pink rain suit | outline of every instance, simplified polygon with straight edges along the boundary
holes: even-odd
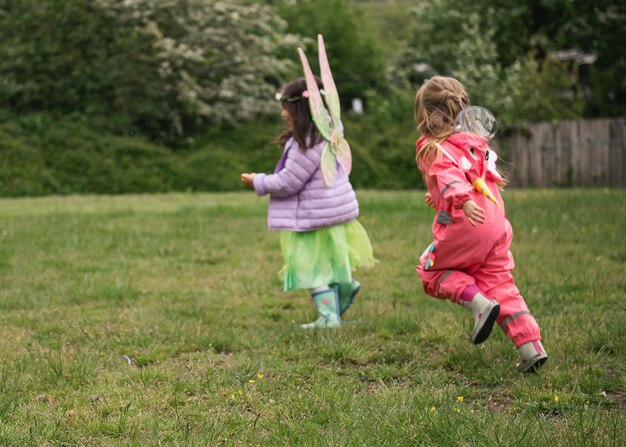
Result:
[[[540,340],[540,329],[514,282],[512,274],[514,263],[512,254],[509,250],[512,238],[512,227],[506,217],[503,201],[495,181],[502,180],[495,167],[496,154],[488,148],[488,142],[485,138],[465,133],[455,133],[439,146],[439,152],[430,166],[420,166],[437,210],[432,229],[434,241],[424,252],[416,269],[422,281],[425,293],[434,297],[459,302],[461,295],[467,286],[474,284],[489,298],[498,302],[502,306],[496,322],[517,347],[530,341]],[[485,211],[485,222],[474,227],[468,221],[462,210],[463,204],[471,198]],[[483,178],[499,203],[499,206],[475,189],[471,183],[478,177]],[[426,139],[417,140],[417,151],[421,149]]]

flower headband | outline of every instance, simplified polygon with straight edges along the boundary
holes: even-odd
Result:
[[[285,102],[285,101],[290,102],[295,102],[308,99],[309,95],[309,94],[308,90],[304,90],[301,94],[300,96],[283,96],[282,92],[277,92],[274,98],[278,101]],[[322,90],[321,88],[320,92],[323,96],[325,93],[323,89]]]

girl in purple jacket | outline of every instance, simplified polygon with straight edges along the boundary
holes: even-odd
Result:
[[[242,182],[249,187],[253,187],[259,196],[269,194],[268,224],[269,230],[281,230],[280,241],[284,264],[279,274],[284,281],[284,290],[308,289],[319,314],[315,321],[300,326],[304,328],[320,328],[335,327],[341,325],[341,316],[351,305],[360,289],[360,284],[352,276],[352,272],[360,266],[370,267],[375,264],[371,244],[363,226],[356,220],[359,214],[358,204],[352,187],[342,166],[338,163],[335,181],[330,187],[324,184],[320,167],[321,155],[324,143],[313,122],[309,108],[306,83],[303,77],[287,84],[277,96],[282,105],[281,115],[288,124],[288,129],[277,138],[285,148],[273,174],[254,173],[241,175]],[[318,86],[322,88],[321,81],[316,79]]]

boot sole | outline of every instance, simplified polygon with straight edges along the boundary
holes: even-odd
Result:
[[[484,320],[480,329],[476,334],[472,336],[472,342],[477,345],[485,341],[490,335],[492,331],[495,322],[500,310],[500,305],[496,304],[490,311],[486,317],[484,317]]]
[[[309,330],[314,329],[328,329],[333,328],[340,327],[342,323],[340,320],[330,321],[328,319],[324,320],[319,319],[314,322],[300,325],[301,329]]]
[[[518,371],[521,373],[537,373],[543,364],[547,361],[548,357],[549,356],[545,355],[540,357],[536,356],[525,364],[518,367]]]

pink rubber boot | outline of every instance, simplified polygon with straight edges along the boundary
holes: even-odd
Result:
[[[486,340],[491,333],[492,329],[500,310],[499,304],[486,298],[475,284],[470,284],[464,291],[460,298],[460,304],[473,313],[475,322],[471,337],[471,341],[475,344],[479,344]]]
[[[548,360],[548,356],[539,340],[532,341],[519,346],[520,360],[518,366],[518,371],[522,373],[536,373],[541,366]]]

